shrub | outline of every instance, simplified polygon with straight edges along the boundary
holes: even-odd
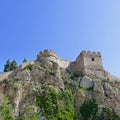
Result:
[[[47,119],[56,120],[73,120],[75,115],[74,106],[74,101],[73,97],[72,92],[68,90],[58,91],[56,89],[52,88],[48,88],[47,90],[44,90],[41,96],[37,96],[37,104],[40,108],[42,113]]]
[[[120,120],[120,116],[117,115],[114,110],[108,107],[104,107],[101,114],[100,119],[101,120]]]
[[[85,101],[80,108],[80,116],[81,120],[98,120],[98,105],[95,99],[90,99],[92,100]]]

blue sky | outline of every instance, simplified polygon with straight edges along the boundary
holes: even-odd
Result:
[[[120,0],[61,0],[1,0],[0,3],[0,71],[2,72],[5,63],[7,59],[13,60],[14,58],[20,65],[24,57],[29,61],[36,59],[36,54],[40,51],[44,49],[51,49],[55,50],[58,55],[63,58],[73,61],[82,50],[99,51],[102,53],[102,56],[104,68],[113,74],[120,77],[120,53],[119,55],[120,49]]]

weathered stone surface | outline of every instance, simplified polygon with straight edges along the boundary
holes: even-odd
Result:
[[[99,81],[94,81],[94,89],[93,87],[94,92],[95,92],[99,93],[104,94],[104,91],[102,86]]]
[[[13,77],[14,72],[12,71],[8,72],[0,73],[0,81],[4,79],[6,79],[10,77]]]
[[[105,82],[103,86],[105,91],[105,95],[111,98],[112,98],[113,91],[111,86],[110,85],[110,84]]]
[[[81,104],[83,104],[86,98],[86,94],[85,91],[78,91],[77,93],[76,91],[75,98],[75,107],[77,110],[78,111]]]
[[[88,89],[86,88],[89,88],[93,86],[93,82],[92,79],[86,76],[84,76],[80,83],[80,87]]]
[[[16,76],[14,77],[17,79],[25,81],[26,80],[31,80],[31,76],[29,71],[27,70],[23,70],[19,72],[18,72]]]

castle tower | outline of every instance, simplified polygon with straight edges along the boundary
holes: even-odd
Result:
[[[56,62],[57,61],[57,57],[56,53],[52,50],[43,50],[42,52],[41,50],[37,56],[37,61],[42,60],[40,59],[45,59],[50,60]]]
[[[92,75],[103,78],[104,76],[104,72],[102,62],[101,53],[99,52],[95,53],[97,52],[91,52],[89,51],[85,52],[87,51],[82,51],[78,57],[77,57],[75,62],[73,64],[75,65],[72,65],[73,71],[77,73],[77,74],[81,74],[81,73],[85,75]]]

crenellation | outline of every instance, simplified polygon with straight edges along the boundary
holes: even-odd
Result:
[[[97,52],[97,54],[100,58],[101,57],[101,53],[99,52]]]
[[[86,53],[86,50],[82,50],[81,54],[82,53]]]
[[[91,54],[91,51],[87,51],[87,54]]]
[[[72,63],[71,68],[71,69],[78,74],[81,74],[82,73],[86,75],[95,75],[99,77],[103,77],[104,75],[102,61],[101,57],[101,53],[99,52],[94,52],[96,51],[90,52],[92,51],[84,51],[86,50],[82,51],[78,57],[77,56],[75,63],[74,61],[74,66]]]
[[[90,54],[96,55],[98,54],[94,51]]]
[[[64,60],[60,58],[56,55],[55,51],[51,50],[45,50],[41,52],[39,52],[39,54],[37,56],[37,61],[40,61],[42,59],[48,60],[58,63],[59,66],[66,69],[69,65],[71,63],[69,61],[65,60]]]
[[[94,57],[98,56],[101,57],[101,53],[99,52],[94,52],[96,51],[90,52],[92,51],[87,51],[83,50],[80,54],[79,56],[85,55],[86,56],[96,56]]]
[[[37,56],[37,61],[41,61],[39,60],[44,59],[49,60],[55,62],[61,67],[65,69],[69,69],[69,70],[74,72],[79,75],[82,73],[83,75],[87,75],[96,76],[102,78],[106,78],[106,76],[108,76],[110,79],[110,75],[108,75],[110,74],[106,75],[107,74],[103,68],[101,53],[100,52],[90,51],[83,50],[76,59],[76,60],[72,62],[59,58],[53,50],[44,50],[40,52],[39,53]]]
[[[42,52],[41,50],[37,56],[37,60],[38,60],[45,57],[52,57],[52,59],[57,59],[57,57],[56,53],[52,50],[43,50]]]

